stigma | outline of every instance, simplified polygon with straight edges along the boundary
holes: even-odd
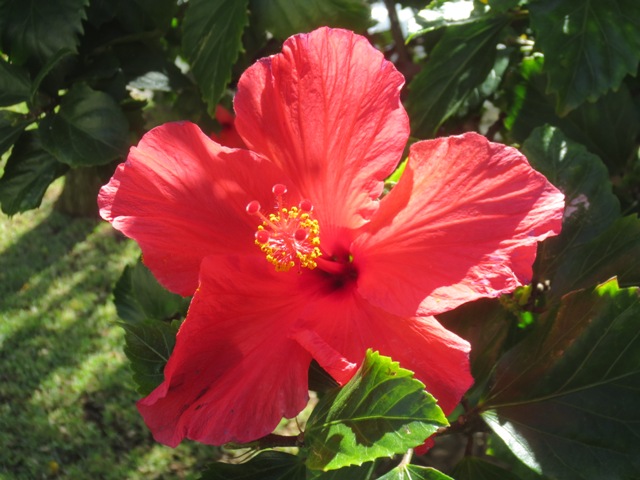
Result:
[[[255,200],[251,201],[246,207],[247,213],[258,217],[262,220],[262,224],[258,226],[255,235],[255,242],[266,256],[267,260],[275,266],[276,271],[286,272],[295,267],[313,269],[317,267],[316,259],[321,255],[318,221],[313,218],[313,204],[308,200],[303,200],[296,206],[286,207],[283,200],[287,190],[286,186],[282,184],[275,184],[272,189],[275,199],[275,211],[265,215],[261,210],[261,204]]]

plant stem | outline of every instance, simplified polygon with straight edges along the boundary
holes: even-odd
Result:
[[[409,465],[413,455],[413,449],[409,449],[404,455],[401,461],[398,466],[398,467],[402,468],[408,465]]]
[[[385,0],[384,2],[389,14],[390,24],[392,36],[395,44],[395,50],[399,57],[398,59],[398,63],[403,64],[411,63],[410,55],[406,47],[396,10],[394,0]]]
[[[304,438],[303,434],[296,436],[289,436],[270,434],[257,440],[259,448],[288,447],[300,447],[304,445]]]

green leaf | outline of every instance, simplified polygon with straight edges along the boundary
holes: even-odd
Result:
[[[378,480],[453,480],[452,478],[435,469],[428,467],[424,467],[410,464],[408,465],[398,466],[383,476],[378,478]]]
[[[502,81],[504,75],[509,65],[512,48],[499,48],[496,53],[496,57],[495,62],[485,80],[471,91],[465,100],[460,106],[456,112],[457,116],[463,118],[471,112],[478,110],[481,108],[485,100],[492,96],[498,89]]]
[[[551,182],[565,194],[566,209],[563,224],[562,240],[564,244],[581,244],[599,234],[613,221],[619,216],[619,203],[612,191],[608,170],[597,156],[590,153],[581,145],[568,139],[559,129],[547,126],[536,129],[523,145],[522,150],[534,168],[545,175]]]
[[[7,48],[7,52],[12,62],[20,65],[34,60],[40,64],[44,64],[47,60],[60,50],[67,49],[77,53],[78,35],[82,34],[83,30],[82,21],[86,19],[85,8],[88,4],[89,0],[24,0],[16,1],[4,0],[0,5],[0,29],[2,33],[2,41]]]
[[[142,262],[138,261],[135,265],[126,267],[123,272],[114,289],[114,302],[119,317],[127,323],[138,323],[147,319],[163,321],[184,318],[189,304],[189,298],[184,298],[179,295],[170,292],[160,285],[151,272]]]
[[[633,99],[628,89],[624,84],[615,92],[611,92],[601,97],[594,103],[585,103],[562,118],[556,115],[553,96],[544,94],[544,77],[541,73],[543,65],[542,57],[526,57],[521,66],[522,80],[511,89],[513,96],[505,123],[510,132],[510,139],[521,144],[535,128],[548,124],[558,127],[571,139],[582,144],[603,160],[612,171],[623,169],[637,149],[635,138],[640,131],[640,118],[634,107]]]
[[[119,324],[126,330],[125,340],[126,344],[124,351],[131,363],[134,379],[138,386],[138,391],[145,396],[162,382],[164,367],[175,345],[175,338],[180,321],[186,314],[189,300],[168,291],[158,283],[154,276],[139,260],[134,266],[127,266],[123,272],[114,289],[114,302],[119,317],[124,321]]]
[[[234,464],[216,463],[209,466],[201,475],[200,480],[304,480],[306,469],[303,462],[300,457],[286,453],[277,451],[263,451],[251,459],[247,462],[240,464]]]
[[[38,207],[50,183],[68,170],[67,166],[58,162],[55,158],[41,148],[37,131],[28,131],[23,134],[15,145],[4,169],[4,174],[0,181],[0,203],[5,214],[12,215]]]
[[[351,465],[357,465],[385,456],[401,453],[422,443],[439,428],[449,424],[433,397],[424,390],[424,385],[413,377],[413,373],[399,367],[398,363],[375,352],[368,351],[363,363],[352,379],[341,389],[326,394],[317,405],[308,421],[305,436],[305,444],[308,451],[307,466],[312,469],[332,470]]]
[[[496,16],[467,25],[448,28],[434,49],[423,70],[414,78],[409,87],[410,92],[407,103],[407,107],[412,123],[413,134],[418,137],[433,137],[442,123],[454,114],[476,87],[483,83],[495,65],[497,43],[508,20],[507,16]]]
[[[311,470],[307,469],[305,480],[373,480],[375,471],[375,462],[369,462],[359,466],[352,466],[329,471],[325,472],[320,470]]]
[[[171,323],[154,320],[145,320],[135,323],[119,322],[125,332],[125,343],[124,352],[130,361],[130,365],[133,372],[133,378],[138,387],[137,391],[143,395],[148,395],[164,380],[163,371],[175,345],[175,339],[178,329],[178,322]]]
[[[153,31],[154,30],[166,31],[170,28],[172,19],[178,12],[178,2],[175,0],[126,0],[120,2],[117,13],[119,22],[123,25],[125,29],[131,32]]]
[[[600,478],[632,478],[640,469],[640,410],[636,407],[640,388],[640,293],[638,288],[620,289],[614,279],[593,289],[583,290],[566,295],[557,309],[542,316],[537,329],[502,358],[499,363],[494,385],[489,395],[483,416],[490,426],[522,461],[538,472],[559,478],[585,479]]]
[[[190,62],[193,73],[200,87],[202,95],[208,106],[209,112],[213,113],[218,102],[231,78],[232,67],[237,58],[242,47],[241,39],[244,28],[248,23],[247,0],[190,0],[187,5],[187,9],[184,21],[183,51]]]
[[[612,192],[608,171],[599,158],[591,154],[582,146],[566,138],[559,129],[551,127],[544,127],[535,130],[523,146],[523,152],[534,167],[542,173],[565,194],[566,206],[561,234],[542,243],[539,249],[535,267],[535,275],[539,281],[551,280],[551,296],[557,299],[574,289],[592,286],[622,272],[611,268],[624,267],[619,261],[630,258],[625,249],[631,245],[626,240],[620,241],[615,230],[604,237],[613,243],[602,250],[602,240],[594,240],[606,231],[619,216],[619,202]],[[631,262],[632,267],[637,263]]]
[[[541,475],[530,468],[517,457],[514,454],[499,436],[492,432],[486,436],[487,450],[490,454],[493,461],[494,457],[501,465],[508,465],[509,471],[515,475],[520,480],[551,480],[550,477]]]
[[[15,142],[24,130],[31,122],[25,115],[5,110],[0,110],[0,155],[9,149]]]
[[[551,287],[560,294],[595,285],[617,275],[620,283],[626,285],[640,285],[640,221],[637,216],[629,216],[617,220],[602,234],[588,243],[565,253],[551,280]]]
[[[481,458],[475,457],[464,457],[455,467],[452,474],[456,480],[520,480],[520,477],[497,465]]]
[[[350,29],[355,31],[364,32],[370,23],[370,8],[365,1],[361,0],[250,0],[250,7],[252,15],[256,20],[258,29],[268,31],[276,38],[283,40],[294,34],[302,32],[308,32],[322,26],[341,27]]]
[[[463,305],[449,312],[439,315],[438,319],[447,329],[452,331],[471,343],[472,347],[470,355],[471,371],[475,381],[475,387],[481,387],[493,369],[501,353],[509,331],[509,326],[514,323],[515,317],[504,308],[498,299],[481,299]]]
[[[346,479],[353,480],[372,480],[373,464],[367,464],[360,467],[350,467],[328,472],[306,470],[303,457],[277,451],[263,451],[245,463],[237,464],[216,463],[211,465],[202,473],[200,480],[342,480]]]
[[[410,36],[409,40],[439,28],[452,26],[469,24],[480,20],[484,20],[487,15],[491,15],[487,6],[475,0],[436,0],[431,2],[423,9],[418,12],[415,19],[422,28],[418,31]]]
[[[612,0],[604,2],[600,0],[541,0],[530,3],[531,26],[535,33],[536,43],[544,53],[546,60],[546,70],[549,76],[548,91],[557,94],[556,109],[560,115],[564,115],[586,101],[594,101],[609,90],[617,89],[627,74],[636,75],[640,60],[640,3],[636,0]]]
[[[9,63],[0,58],[0,106],[8,106],[20,103],[28,100],[30,94],[31,84],[28,74],[25,70],[18,66]]]
[[[115,101],[107,94],[93,90],[84,84],[77,84],[63,97],[58,114],[49,115],[43,119],[39,127],[43,148],[53,155],[56,159],[73,167],[99,165],[105,164],[125,154],[128,144],[128,126],[126,118]]]
[[[74,52],[70,48],[65,48],[59,50],[54,54],[48,58],[36,76],[31,87],[31,91],[29,97],[29,103],[30,109],[34,107],[39,108],[38,101],[38,91],[43,81],[63,60]]]

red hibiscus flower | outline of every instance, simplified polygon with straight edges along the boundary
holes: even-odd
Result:
[[[222,147],[189,123],[170,123],[148,132],[99,194],[100,215],[141,245],[144,262],[168,290],[194,297],[164,372],[164,382],[137,405],[157,440],[173,447],[186,437],[209,444],[252,441],[271,432],[282,417],[294,417],[306,406],[308,366],[313,358],[342,385],[351,377],[369,347],[382,352],[414,372],[448,414],[473,382],[469,372],[468,343],[442,327],[432,316],[481,297],[495,297],[530,280],[537,242],[560,231],[564,197],[515,150],[473,133],[413,144],[406,169],[396,187],[380,200],[384,179],[396,168],[408,138],[410,124],[398,97],[404,78],[366,39],[347,31],[323,28],[287,39],[280,54],[258,61],[241,76],[235,101],[236,127],[248,150]]]

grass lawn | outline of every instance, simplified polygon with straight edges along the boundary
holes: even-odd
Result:
[[[70,478],[75,479],[124,479],[186,478],[192,466],[200,467],[217,456],[217,449],[186,442],[175,450],[155,443],[138,414],[134,404],[138,400],[123,351],[123,330],[115,323],[117,319],[112,300],[111,291],[124,266],[135,261],[139,253],[136,244],[117,235],[107,223],[84,219],[71,219],[52,210],[52,205],[61,188],[60,181],[49,190],[42,208],[10,218],[0,214],[0,479]]]

